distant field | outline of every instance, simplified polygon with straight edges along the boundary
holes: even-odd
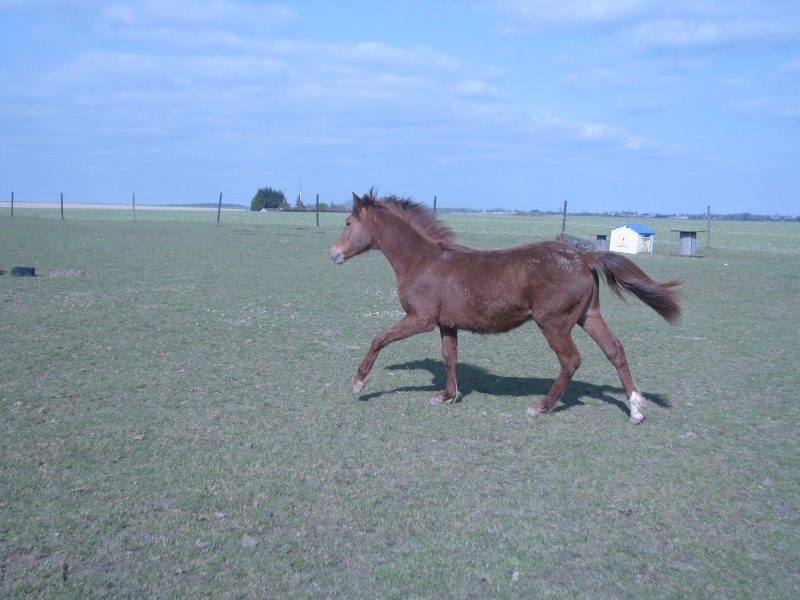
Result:
[[[530,240],[551,239],[561,231],[562,216],[533,217],[485,214],[444,213],[439,217],[457,231],[461,243],[473,243],[478,246],[488,241],[503,246],[506,237],[509,244]],[[711,247],[722,249],[764,251],[793,254],[800,253],[800,224],[784,222],[711,221]],[[639,221],[656,232],[655,253],[678,253],[678,234],[671,230],[686,229],[701,231],[697,236],[698,251],[702,252],[707,242],[705,221],[680,219],[640,219]],[[280,212],[276,213],[263,213],[246,210],[223,208],[221,223],[315,225],[315,213]],[[216,222],[216,208],[181,208],[158,206],[137,208],[136,221],[163,221]],[[584,217],[568,216],[566,229],[569,234],[594,240],[598,233],[609,233],[611,229],[629,221],[614,217]],[[97,209],[86,205],[65,208],[65,220],[116,221],[133,221],[132,208],[115,205],[116,210]],[[15,216],[61,219],[60,208],[54,205],[44,208],[29,205],[15,208]],[[338,227],[344,220],[344,214],[323,212],[319,215],[321,227]],[[8,215],[9,210],[7,203],[0,203],[0,215]]]
[[[500,336],[461,335],[459,373],[462,402],[434,408],[427,401],[445,382],[436,332],[396,343],[383,351],[362,397],[350,394],[351,379],[374,334],[400,317],[393,272],[380,252],[369,253],[336,268],[328,251],[341,230],[345,215],[302,213],[223,212],[221,225],[212,211],[136,211],[70,209],[62,223],[59,209],[0,209],[0,533],[0,595],[8,597],[673,598],[800,598],[800,390],[798,325],[800,224],[712,222],[712,249],[698,236],[699,259],[677,258],[677,227],[703,229],[705,222],[646,220],[656,232],[655,254],[634,258],[656,280],[681,279],[684,317],[672,328],[641,303],[624,304],[602,291],[605,318],[626,347],[634,375],[649,401],[642,426],[628,424],[621,387],[613,367],[580,329],[573,335],[585,360],[555,413],[531,419],[524,408],[545,394],[558,370],[555,357],[534,325]],[[445,214],[464,244],[488,249],[551,238],[561,230],[561,218]],[[568,217],[567,233],[588,238],[622,223],[618,219]],[[37,278],[10,278],[11,266],[34,266]]]

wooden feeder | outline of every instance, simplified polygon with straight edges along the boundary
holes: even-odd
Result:
[[[698,256],[696,250],[696,234],[706,230],[685,230],[673,229],[672,231],[679,233],[679,256]]]

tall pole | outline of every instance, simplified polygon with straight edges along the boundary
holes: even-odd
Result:
[[[60,201],[61,207],[61,216],[62,222],[64,219],[64,212],[63,195],[63,191],[61,194],[61,203]]]
[[[220,193],[219,198],[218,211],[217,218],[217,222],[219,225],[220,219],[221,208],[222,200],[222,193]]]
[[[711,230],[710,221],[711,219],[710,206],[707,206],[707,211],[706,226],[707,224],[706,247],[711,249]]]
[[[433,210],[434,214],[436,213],[437,201],[437,196],[434,196],[433,203]]]
[[[567,212],[567,202],[565,199],[564,204],[563,212],[562,227],[562,233],[565,233],[565,229]]]
[[[133,193],[132,198],[133,217],[133,221],[135,221],[135,193]]]
[[[319,195],[317,192],[316,197],[315,207],[316,213],[316,226],[319,227]]]

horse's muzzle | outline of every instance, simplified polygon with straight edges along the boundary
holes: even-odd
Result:
[[[331,252],[331,257],[332,261],[336,264],[341,264],[345,262],[345,259],[341,250],[332,247]]]

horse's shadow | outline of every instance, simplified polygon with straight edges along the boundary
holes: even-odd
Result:
[[[546,379],[531,377],[514,377],[497,375],[482,367],[467,363],[458,363],[458,388],[462,395],[462,399],[474,391],[493,396],[545,396],[553,384],[553,379]],[[558,412],[586,404],[580,399],[589,396],[615,406],[624,412],[628,413],[628,406],[621,398],[625,397],[624,391],[621,387],[593,384],[573,379],[570,383],[560,401],[553,411]],[[446,388],[446,378],[443,363],[429,358],[387,366],[389,371],[414,370],[428,370],[432,377],[430,385],[397,387],[392,389],[375,391],[361,396],[361,401],[368,401],[394,392],[429,392],[434,393]],[[663,408],[670,408],[671,404],[667,398],[660,394],[646,393],[646,399]]]

